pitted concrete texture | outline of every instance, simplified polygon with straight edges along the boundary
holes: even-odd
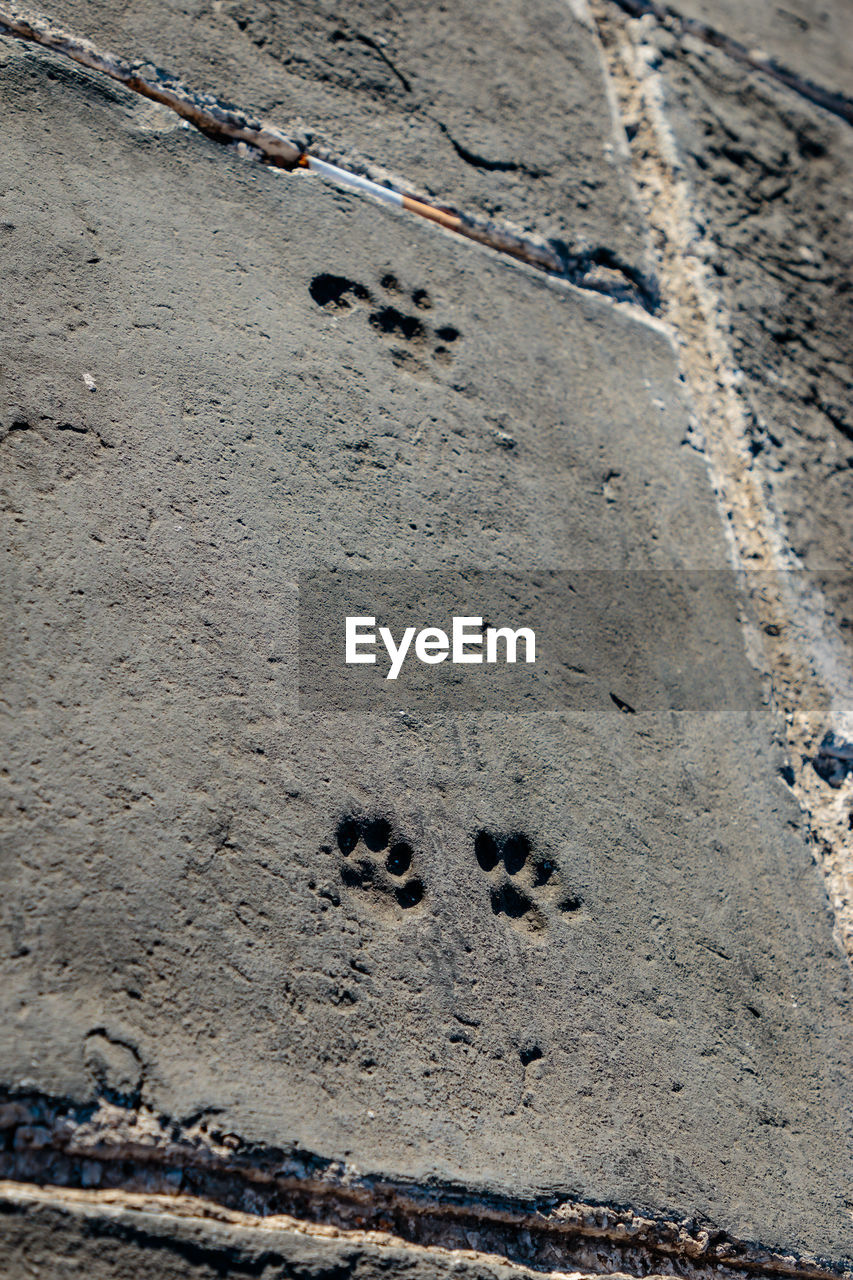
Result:
[[[433,197],[566,243],[574,250],[584,245],[601,252],[600,272],[605,279],[615,262],[645,273],[649,267],[644,226],[631,187],[624,142],[614,129],[597,46],[584,5],[571,6],[562,0],[504,1],[487,9],[473,0],[438,7],[425,1],[394,6],[382,0],[355,0],[343,9],[315,0],[273,5],[240,0],[188,6],[165,0],[121,7],[95,0],[58,0],[49,16],[111,50],[176,71],[187,81],[270,115],[284,128],[294,127],[341,156],[355,156],[391,172]]]
[[[2,464],[8,545],[4,835],[2,1083],[81,1101],[132,1096],[177,1123],[202,1116],[259,1145],[310,1150],[360,1169],[523,1196],[550,1192],[702,1219],[746,1240],[843,1259],[849,1252],[850,988],[798,810],[781,778],[775,725],[758,698],[708,714],[455,716],[313,716],[295,708],[295,579],[306,568],[726,567],[727,550],[666,335],[634,315],[304,176],[278,177],[191,133],[122,92],[4,39],[2,232],[6,246]],[[381,863],[395,843],[409,846],[415,901],[385,893]],[[720,679],[751,679],[738,638],[719,650]]]

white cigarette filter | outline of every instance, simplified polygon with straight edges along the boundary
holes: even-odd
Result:
[[[363,191],[386,203],[403,208],[452,230],[466,234],[462,220],[456,215],[388,188],[359,175],[350,172],[330,163],[306,154],[300,158],[299,165],[304,167],[339,185]]]
[[[364,191],[389,204],[403,208],[404,200],[403,195],[357,174],[351,173],[332,164],[309,155],[304,158],[309,169],[340,185]]]

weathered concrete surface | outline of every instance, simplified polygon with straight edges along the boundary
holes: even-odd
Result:
[[[708,25],[751,50],[760,50],[787,69],[823,88],[850,96],[853,79],[853,16],[846,0],[827,0],[816,6],[801,0],[769,5],[758,0],[712,0],[708,3],[699,3],[695,0],[681,0],[671,8],[682,15]]]
[[[695,45],[685,51],[665,38],[664,73],[671,92],[669,111],[716,253],[714,265],[717,286],[731,316],[731,343],[738,364],[748,377],[743,394],[754,410],[753,443],[757,467],[766,472],[792,549],[809,570],[848,568],[853,537],[853,413],[850,396],[849,337],[853,323],[849,282],[850,209],[853,198],[853,129],[756,73],[750,73],[712,50]],[[838,620],[843,630],[853,627],[849,604]]]
[[[783,84],[688,34],[675,18],[627,20],[619,7],[607,4],[596,9],[631,143],[632,163],[652,231],[662,282],[663,312],[676,326],[685,370],[705,427],[707,451],[724,490],[723,508],[747,561],[771,560],[794,569],[787,606],[766,624],[778,638],[772,678],[787,724],[798,796],[812,816],[840,932],[853,955],[853,871],[849,835],[853,809],[853,771],[825,770],[820,755],[822,741],[853,738],[851,524],[853,463],[851,409],[849,246],[850,197],[853,186],[853,132],[843,115],[814,106],[808,85]],[[730,32],[724,4],[704,8],[703,19],[720,35],[743,39],[745,26],[759,28],[771,10],[746,4]],[[764,46],[779,64],[803,68],[785,37],[781,14],[776,38]],[[834,93],[850,44],[842,41],[835,57],[827,56],[823,83]],[[817,17],[841,19],[842,9],[826,6]]]
[[[759,707],[710,716],[312,717],[294,709],[295,576],[306,567],[725,566],[727,554],[700,455],[685,441],[688,418],[667,338],[639,319],[302,176],[278,178],[176,128],[158,111],[5,41],[3,232],[8,241],[2,456],[10,549],[4,928],[2,1077],[10,1085],[86,1099],[132,1093],[176,1121],[214,1112],[218,1126],[261,1144],[300,1146],[372,1170],[524,1195],[547,1191],[708,1219],[742,1238],[843,1258],[849,1251],[849,985],[796,809],[779,777],[773,723]],[[348,813],[384,818],[412,847],[425,898],[413,909],[347,881],[335,829]],[[520,831],[557,866],[558,895],[519,878],[536,907],[530,918],[495,914],[473,844],[477,830]],[[314,300],[312,283],[329,271],[355,282],[342,307]],[[409,341],[377,317],[391,305],[421,323]],[[741,647],[720,652],[720,673],[746,671]]]
[[[356,156],[398,174],[424,192],[473,213],[484,213],[578,248],[584,244],[605,254],[599,271],[606,277],[612,260],[644,273],[648,270],[646,237],[629,179],[624,146],[614,130],[597,48],[584,7],[548,0],[522,6],[510,0],[486,8],[472,0],[441,7],[425,2],[394,7],[383,0],[358,0],[341,10],[317,0],[284,5],[253,2],[176,4],[169,0],[123,7],[95,0],[59,0],[49,16],[113,50],[175,70],[190,83],[233,98],[236,103],[271,114],[283,128],[293,123],[339,156]]]

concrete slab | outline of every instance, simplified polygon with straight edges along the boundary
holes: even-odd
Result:
[[[568,1195],[711,1223],[740,1239],[841,1260],[849,1255],[850,987],[798,811],[781,778],[775,724],[762,706],[728,707],[707,715],[359,716],[308,714],[295,707],[296,578],[307,568],[725,568],[727,549],[666,336],[641,316],[544,278],[304,176],[276,177],[169,123],[122,93],[5,41],[3,233],[9,243],[2,460],[11,565],[6,801],[2,1078],[12,1090],[143,1108],[185,1129],[201,1118],[263,1150],[315,1152],[350,1169],[516,1197]],[[409,905],[385,893],[381,859],[404,840],[423,896]],[[369,875],[354,876],[342,822],[355,818]],[[720,651],[720,672],[749,674],[741,643]],[[494,835],[504,864],[484,866],[478,834]],[[543,859],[553,864],[553,885],[536,883]],[[509,840],[529,848],[513,870]]]

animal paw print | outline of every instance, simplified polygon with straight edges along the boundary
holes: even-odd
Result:
[[[348,887],[361,889],[373,894],[392,896],[400,907],[406,910],[416,907],[423,899],[425,891],[422,880],[416,875],[409,875],[415,855],[411,845],[405,840],[396,838],[388,821],[381,817],[366,819],[348,817],[341,820],[336,833],[336,841],[343,858],[340,869],[341,879]]]
[[[490,898],[493,914],[506,916],[511,924],[530,933],[539,933],[548,928],[549,908],[555,907],[562,912],[575,912],[583,905],[580,898],[564,892],[557,866],[553,861],[533,851],[529,838],[522,832],[499,834],[480,829],[474,839],[474,852],[478,865],[487,876],[490,884]]]
[[[440,365],[451,364],[453,356],[451,349],[462,335],[454,325],[433,326],[424,313],[432,311],[432,299],[425,288],[406,289],[393,274],[387,273],[381,278],[378,288],[385,297],[378,297],[364,285],[343,276],[321,273],[313,278],[309,287],[309,293],[316,304],[329,312],[348,311],[360,302],[372,306],[367,318],[372,328],[395,344],[391,348],[391,356],[396,364],[416,370],[424,370],[429,359]],[[415,310],[409,310],[409,302]]]

